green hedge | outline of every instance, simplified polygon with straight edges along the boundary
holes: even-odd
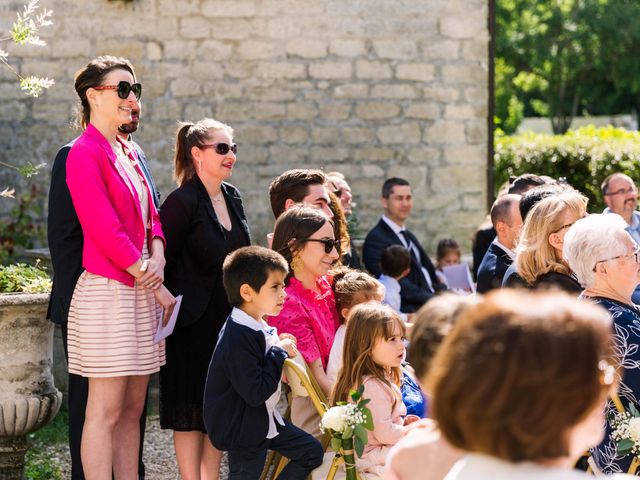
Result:
[[[496,190],[512,175],[518,175],[527,172],[550,176],[554,178],[565,177],[568,183],[589,197],[589,212],[599,212],[605,207],[600,191],[600,186],[605,177],[614,172],[622,172],[628,174],[639,186],[640,146],[640,133],[612,127],[597,128],[593,126],[586,126],[562,135],[540,134],[529,132],[513,136],[497,135],[495,141]]]

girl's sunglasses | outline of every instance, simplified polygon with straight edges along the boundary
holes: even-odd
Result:
[[[140,100],[142,91],[142,87],[140,83],[136,83],[132,84],[126,81],[121,81],[116,85],[105,85],[93,87],[96,90],[116,90],[119,98],[123,99],[127,99],[132,91],[133,92],[137,100]]]
[[[198,146],[202,149],[209,148],[213,148],[217,154],[221,155],[225,155],[229,153],[229,151],[234,152],[232,153],[237,154],[237,144],[234,143],[230,145],[226,143],[221,143],[214,144],[206,144]]]
[[[317,239],[308,238],[300,240],[303,242],[310,242],[308,241],[322,243],[324,246],[324,250],[327,255],[335,248],[339,252],[340,240],[338,239],[327,239],[329,238]]]

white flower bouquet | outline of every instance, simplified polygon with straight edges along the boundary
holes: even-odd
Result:
[[[616,444],[618,454],[623,457],[632,454],[637,457],[640,456],[640,413],[633,404],[629,404],[628,411],[620,412],[615,413],[609,417],[609,422],[612,428],[612,437]]]
[[[370,400],[362,398],[365,386],[361,385],[357,391],[351,390],[349,394],[354,403],[339,402],[322,416],[320,427],[323,433],[329,432],[331,436],[331,446],[336,452],[344,457],[347,480],[356,480],[356,473],[354,451],[357,456],[361,457],[368,440],[367,430],[372,431],[374,427],[371,412],[366,406]]]

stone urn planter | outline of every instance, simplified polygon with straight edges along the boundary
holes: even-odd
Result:
[[[26,435],[41,428],[53,419],[59,410],[62,400],[62,393],[55,388],[52,375],[52,346],[54,325],[46,319],[49,293],[0,293],[0,480],[23,479],[24,459],[28,447]]]

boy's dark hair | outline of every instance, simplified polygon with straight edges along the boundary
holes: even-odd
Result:
[[[556,183],[554,184],[547,184],[536,187],[526,192],[521,198],[519,202],[519,208],[523,222],[531,209],[540,201],[550,196],[557,195],[573,188],[570,185],[562,183]]]
[[[388,199],[393,190],[394,186],[410,186],[409,182],[402,178],[396,177],[392,177],[384,181],[382,188],[382,197]]]
[[[438,261],[443,258],[451,251],[456,251],[460,254],[460,247],[458,243],[455,239],[451,238],[443,238],[438,242],[436,252],[436,257]]]
[[[385,249],[382,253],[380,261],[380,265],[382,273],[390,277],[395,278],[399,277],[406,269],[410,268],[411,262],[411,254],[406,248],[400,245],[391,245]]]
[[[287,199],[291,199],[296,203],[300,203],[308,194],[310,185],[324,185],[327,181],[326,176],[323,171],[315,169],[293,169],[284,172],[273,181],[269,188],[269,194],[271,207],[275,218],[278,219],[285,209],[285,203]]]
[[[533,188],[537,186],[543,185],[546,183],[544,179],[537,175],[529,173],[525,173],[519,176],[510,176],[509,181],[510,185],[507,193],[513,194],[517,194],[521,195]]]
[[[222,270],[223,278],[223,283],[229,303],[232,307],[237,307],[243,304],[244,300],[240,294],[240,287],[244,284],[248,284],[254,291],[258,292],[267,280],[270,273],[277,271],[287,274],[289,269],[287,262],[282,255],[272,250],[259,246],[248,246],[236,250],[228,255],[224,261]]]

